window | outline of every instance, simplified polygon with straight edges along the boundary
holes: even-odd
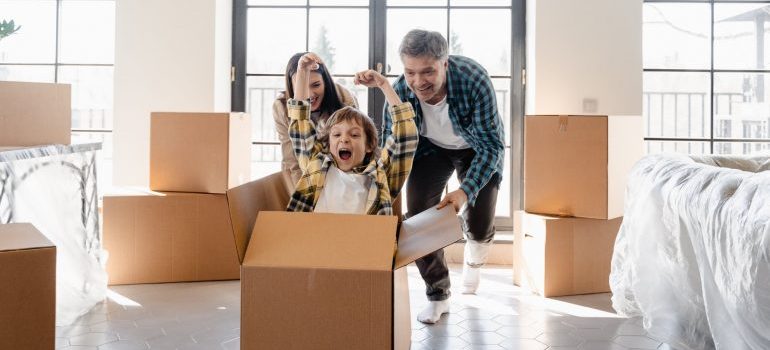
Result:
[[[18,32],[0,41],[0,80],[67,83],[72,85],[72,143],[103,142],[103,149],[98,160],[100,189],[111,183],[112,163],[111,159],[113,107],[113,78],[115,19],[115,0],[0,0],[0,20],[13,20],[20,28]]]
[[[504,178],[498,197],[497,213],[499,226],[511,226],[511,212],[520,206],[519,176],[514,182],[511,175],[520,172],[518,165],[511,164],[511,135],[523,117],[523,90],[520,73],[523,67],[524,51],[524,0],[496,0],[474,1],[452,0],[398,0],[380,1],[358,0],[335,1],[329,0],[236,0],[235,9],[233,58],[237,72],[233,93],[233,109],[251,113],[253,142],[252,161],[253,177],[260,177],[280,170],[281,154],[270,109],[275,98],[284,88],[283,75],[288,58],[296,52],[311,51],[319,53],[329,65],[336,81],[350,90],[357,96],[359,107],[380,123],[384,98],[377,92],[353,85],[351,77],[357,71],[383,63],[388,77],[393,82],[403,70],[396,50],[404,34],[415,27],[442,32],[450,43],[450,54],[461,54],[477,60],[488,70],[496,90],[498,106],[506,128],[506,160]],[[456,182],[449,187],[458,187]]]
[[[749,154],[770,150],[770,134],[767,126],[770,121],[770,34],[770,19],[765,15],[770,8],[770,1],[674,1],[646,0],[643,6],[643,57],[644,73],[643,106],[646,123],[646,145],[648,153],[673,152],[708,154]]]

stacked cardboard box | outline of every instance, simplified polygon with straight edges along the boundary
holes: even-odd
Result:
[[[0,282],[3,286],[0,290],[0,349],[53,349],[55,337],[56,285],[56,247],[31,224],[0,224]]]
[[[409,349],[411,341],[409,297],[405,266],[416,259],[453,243],[462,237],[460,224],[453,210],[448,207],[443,210],[428,210],[399,224],[396,216],[290,213],[284,211],[289,200],[281,172],[227,191],[233,232],[241,265],[241,349]]]
[[[622,220],[625,188],[628,173],[633,165],[643,154],[642,119],[638,116],[526,116],[525,123],[524,171],[524,211],[517,212],[514,218],[514,284],[527,286],[544,297],[605,292],[609,291],[608,279],[614,242]]]
[[[150,189],[117,189],[104,196],[103,208],[104,222],[104,245],[109,254],[107,269],[110,284],[130,284],[239,279],[239,265],[232,238],[231,225],[225,191],[250,180],[250,121],[247,114],[239,113],[152,113],[150,139]]]
[[[71,88],[69,84],[36,83],[0,81],[0,147],[23,147],[53,144],[70,144],[71,128]]]

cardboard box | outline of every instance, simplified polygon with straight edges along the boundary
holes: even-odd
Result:
[[[249,115],[242,113],[168,113],[154,112],[151,116],[150,149],[150,189],[157,191],[170,191],[212,193],[224,194],[227,189],[243,184],[250,180],[251,157],[251,125]]]
[[[21,223],[17,224],[0,224],[0,283],[2,287],[0,291],[0,349],[23,349],[27,350],[46,349],[53,349],[55,344],[56,280],[56,247],[31,224]]]
[[[577,218],[568,218],[538,215],[517,211],[514,217],[514,283],[519,286],[530,288],[535,292],[546,297],[609,292],[609,277],[615,240],[622,221],[622,217],[609,220]]]
[[[71,88],[69,84],[36,83],[0,81],[0,146],[31,146],[51,144],[71,144]]]
[[[624,195],[628,174],[634,163],[643,156],[643,126],[641,116],[526,116],[525,121],[524,178],[525,212],[602,219],[612,219],[623,215]]]
[[[235,235],[241,260],[241,349],[409,349],[411,341],[411,321],[406,270],[404,266],[425,255],[453,243],[462,237],[459,221],[452,209],[430,210],[403,222],[399,232],[397,216],[354,215],[280,212],[267,210],[286,207],[277,195],[287,192],[278,185],[283,181],[280,175],[227,191]],[[256,224],[235,226],[249,221],[245,216],[257,215]]]
[[[123,189],[123,193],[105,195],[103,202],[103,244],[109,255],[106,268],[110,285],[125,284],[223,280],[239,279],[239,263],[232,238],[230,218],[225,194],[163,193],[134,189]]]

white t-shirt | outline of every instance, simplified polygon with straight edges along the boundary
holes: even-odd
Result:
[[[435,105],[431,105],[423,101],[420,102],[423,118],[420,134],[429,139],[435,144],[446,149],[466,149],[471,147],[462,136],[456,134],[453,128],[452,123],[449,117],[449,107],[446,101],[446,95],[442,100]]]
[[[331,165],[326,175],[324,188],[315,207],[314,212],[331,213],[360,214],[366,214],[368,193],[371,180],[367,175],[350,173],[346,173],[342,171],[335,166]]]

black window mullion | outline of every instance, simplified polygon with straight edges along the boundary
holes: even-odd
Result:
[[[714,154],[714,119],[716,112],[714,109],[715,105],[714,80],[714,43],[715,39],[714,34],[714,3],[712,0],[710,4],[711,11],[710,32],[711,32],[710,49],[710,79],[710,91],[711,97],[710,101],[711,105],[710,110],[710,140],[709,144],[710,148],[710,154]]]
[[[245,112],[246,75],[247,37],[247,20],[248,10],[246,5],[248,0],[234,0],[233,17],[233,35],[232,48],[233,52],[231,69],[235,69],[235,75],[231,85],[231,111]]]
[[[451,43],[451,39],[452,41],[451,34],[451,0],[447,0],[446,14],[447,22],[446,32],[446,36],[448,43]],[[451,44],[450,44],[447,50],[451,50]]]
[[[378,64],[382,64],[383,71],[383,75],[389,76],[386,53],[386,42],[387,10],[385,1],[377,0],[370,0],[369,15],[369,40],[370,44],[369,51],[369,67],[376,69]],[[383,117],[383,107],[385,103],[385,98],[382,92],[377,89],[368,89],[367,94],[369,102],[368,105],[368,115],[371,116],[378,128],[381,128]]]
[[[513,0],[511,11],[512,32],[511,39],[511,71],[510,90],[511,94],[510,127],[506,132],[510,132],[511,160],[509,167],[511,176],[510,201],[510,217],[513,218],[513,211],[523,209],[523,148],[524,126],[524,94],[525,88],[522,74],[526,67],[525,23],[523,15],[516,16],[517,13],[526,14],[526,0]]]
[[[305,48],[305,52],[309,52],[310,51],[309,46],[309,10],[310,12],[309,0],[307,0],[306,3],[305,7],[306,15],[306,33]]]
[[[59,54],[60,38],[60,27],[61,5],[61,0],[56,0],[56,8],[55,31],[55,48],[54,71],[54,82],[58,83]]]

